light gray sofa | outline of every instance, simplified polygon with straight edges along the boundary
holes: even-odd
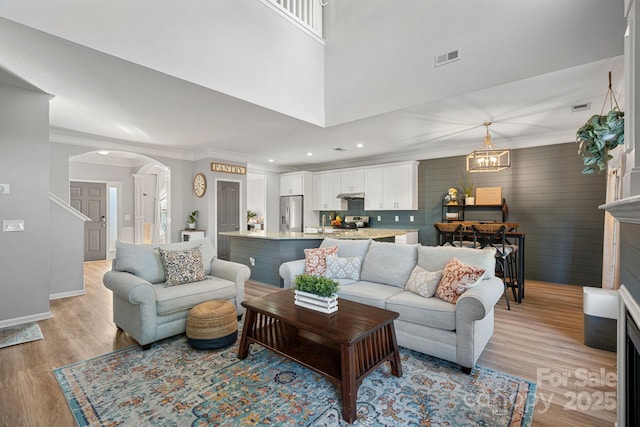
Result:
[[[113,261],[112,270],[106,273],[103,278],[104,285],[113,292],[113,318],[117,327],[127,332],[146,350],[155,341],[185,332],[188,311],[197,304],[211,300],[228,300],[236,306],[238,317],[245,312],[240,303],[244,300],[244,290],[245,282],[250,276],[250,268],[241,264],[217,259],[213,245],[209,239],[191,241],[162,245],[158,247],[169,250],[182,250],[200,246],[207,280],[173,286],[165,286],[165,273],[159,253],[155,245],[136,245],[116,242],[116,256]]]
[[[465,372],[470,372],[494,332],[494,306],[503,294],[504,286],[500,278],[495,277],[495,251],[455,247],[408,245],[362,240],[346,240],[326,238],[319,247],[338,246],[338,257],[363,256],[360,280],[336,279],[340,284],[339,297],[390,310],[400,314],[395,323],[398,345],[459,364]],[[426,298],[403,288],[416,264],[430,271],[442,270],[453,256],[464,263],[484,268],[486,272],[480,283],[463,293],[455,304],[446,302],[436,297]],[[282,263],[279,272],[284,281],[284,288],[290,288],[296,276],[305,272],[305,259]]]

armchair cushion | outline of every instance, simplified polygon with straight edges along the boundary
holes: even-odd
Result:
[[[116,241],[116,256],[114,266],[114,270],[122,272],[128,272],[151,283],[160,283],[165,281],[165,275],[163,265],[158,253],[154,245],[138,245]]]
[[[169,250],[158,248],[164,266],[166,281],[166,286],[173,286],[200,281],[205,279],[205,275],[202,257],[202,253],[199,247],[192,247],[194,248],[183,250]]]
[[[187,310],[202,302],[212,300],[223,300],[233,298],[236,294],[236,288],[234,282],[216,277],[207,276],[205,280],[168,287],[161,285],[154,285],[157,314],[161,316],[180,311]]]

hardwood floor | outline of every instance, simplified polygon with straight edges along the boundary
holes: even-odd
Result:
[[[615,396],[616,353],[594,349],[583,345],[582,288],[528,281],[526,298],[521,305],[511,304],[512,310],[508,311],[503,297],[496,308],[495,333],[477,364],[537,382],[537,400],[533,424],[537,426],[612,426],[615,420],[615,409],[609,411],[611,393]],[[85,277],[86,295],[51,301],[52,319],[38,322],[46,339],[0,349],[0,388],[3,392],[0,401],[0,426],[14,427],[49,426],[75,426],[68,406],[52,373],[52,369],[100,355],[136,343],[126,333],[118,332],[112,322],[111,303],[111,292],[102,285],[102,277],[112,264],[107,261],[85,262]],[[246,289],[247,299],[277,290],[272,287],[248,282]]]

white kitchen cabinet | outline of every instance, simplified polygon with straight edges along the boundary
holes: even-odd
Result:
[[[407,162],[402,163],[370,168],[365,169],[365,210],[417,210],[417,162]]]
[[[365,191],[364,206],[365,211],[374,210],[383,210],[383,167],[377,167],[375,168],[368,168],[364,170],[365,187],[364,190]]]
[[[313,175],[313,210],[317,211],[328,210],[347,210],[347,205],[346,200],[335,198],[341,191],[341,172],[331,172],[329,173],[317,173]]]
[[[305,179],[311,179],[305,175],[307,174],[311,175],[307,172],[293,172],[295,173],[280,174],[280,196],[297,195],[304,195]]]
[[[341,177],[340,190],[341,193],[347,193],[364,192],[365,186],[365,174],[363,169],[354,169],[352,170],[345,170],[340,173]]]

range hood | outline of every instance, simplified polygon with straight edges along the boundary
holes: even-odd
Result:
[[[365,192],[355,192],[351,193],[341,193],[336,196],[336,198],[341,199],[349,200],[364,199],[365,194],[363,193]]]

